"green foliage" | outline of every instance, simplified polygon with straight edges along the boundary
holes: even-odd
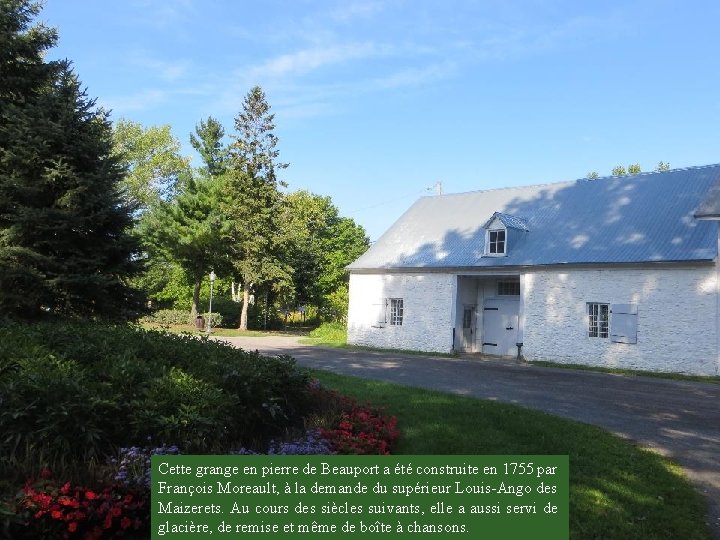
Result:
[[[659,172],[666,171],[670,170],[670,165],[668,162],[660,161],[657,166],[655,170]]]
[[[287,294],[292,287],[291,270],[283,259],[279,220],[282,209],[282,198],[278,190],[277,169],[284,168],[288,165],[278,162],[277,138],[274,134],[274,115],[270,113],[270,107],[261,88],[256,86],[245,97],[242,110],[235,119],[236,133],[233,138],[229,168],[226,178],[227,189],[223,212],[233,218],[227,236],[230,259],[234,273],[242,284],[243,298],[239,329],[247,329],[248,300],[252,287],[270,283],[277,292]]]
[[[84,92],[68,61],[45,62],[43,55],[55,42],[55,33],[42,26],[30,27],[30,20],[39,11],[36,3],[18,0],[0,4],[0,131],[0,291],[0,312],[14,316],[38,317],[46,312],[111,317],[131,315],[139,306],[138,294],[127,286],[127,279],[137,271],[138,245],[127,233],[132,225],[131,210],[121,201],[118,190],[124,170],[112,154],[111,127],[106,113],[95,108],[95,104]]]
[[[611,173],[613,176],[622,176],[627,175],[627,172],[624,166],[620,165],[616,165],[612,170]]]
[[[291,240],[287,242],[287,254],[291,262],[296,293],[296,297],[292,305],[311,303],[319,307],[324,317],[334,320],[342,320],[347,311],[347,305],[342,306],[342,292],[347,286],[347,274],[345,267],[368,249],[369,241],[363,228],[355,223],[352,219],[340,217],[337,207],[333,205],[330,198],[303,191],[287,194],[285,198],[285,210],[283,214],[283,228],[285,237]]]
[[[195,129],[195,134],[190,134],[190,141],[192,146],[200,155],[204,163],[204,167],[203,171],[206,175],[216,177],[222,175],[227,169],[229,154],[229,149],[223,145],[223,139],[225,135],[225,131],[222,125],[217,120],[209,116],[207,120],[201,120]]]
[[[310,332],[309,336],[315,340],[320,344],[325,344],[342,345],[346,343],[347,339],[347,328],[343,323],[335,322],[326,322]]]
[[[635,163],[636,164],[630,164],[628,167],[628,174],[632,175],[641,173],[641,167],[639,164]]]
[[[590,171],[586,176],[587,179],[594,180],[599,178],[599,173],[596,171]]]
[[[122,184],[125,197],[132,206],[144,212],[162,200],[167,200],[172,197],[180,181],[190,173],[190,159],[180,156],[180,142],[173,136],[169,125],[151,127],[147,128],[136,122],[122,119],[115,123],[113,133],[113,151],[116,157],[128,171]]]
[[[194,317],[199,310],[200,290],[203,281],[212,268],[223,264],[223,240],[230,231],[230,222],[221,211],[223,184],[220,179],[211,177],[201,179],[189,178],[176,198],[169,202],[158,202],[141,220],[139,231],[149,249],[151,256],[170,261],[180,266],[193,285],[192,302],[190,316]]]
[[[0,477],[29,476],[44,467],[77,478],[95,462],[103,463],[121,447],[146,444],[149,436],[157,443],[180,444],[197,453],[214,453],[266,440],[300,424],[308,406],[307,377],[289,357],[265,358],[256,353],[244,352],[223,343],[184,335],[173,335],[127,327],[68,322],[60,324],[11,324],[0,327]]]
[[[140,321],[141,323],[161,326],[166,327],[178,325],[184,325],[193,323],[187,311],[175,309],[160,309],[144,317]]]
[[[147,325],[154,327],[169,328],[175,326],[192,325],[196,325],[196,317],[191,318],[186,310],[170,309],[160,309],[140,319],[140,324]],[[222,327],[224,318],[220,312],[213,311],[212,316],[212,327]],[[209,312],[205,312],[197,315],[203,317],[206,327],[209,316]]]
[[[324,319],[330,321],[334,321],[344,326],[347,321],[347,317],[349,302],[349,284],[343,283],[334,291],[323,298],[322,314]]]

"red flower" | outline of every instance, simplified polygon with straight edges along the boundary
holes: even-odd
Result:
[[[85,498],[89,500],[95,500],[97,497],[96,493],[95,493],[91,490],[87,490],[85,493]]]
[[[63,495],[67,495],[69,493],[70,489],[70,482],[68,481],[59,489],[59,493]]]
[[[76,532],[77,530],[78,525],[77,522],[72,522],[68,524],[68,531],[72,533]]]
[[[79,508],[80,505],[78,501],[69,497],[62,496],[64,497],[58,497],[58,503],[64,506],[66,506],[74,508]]]
[[[121,521],[120,525],[122,529],[126,529],[130,527],[132,525],[132,521],[127,517],[123,517]]]
[[[51,512],[51,517],[54,519],[58,519],[58,520],[63,518],[63,514],[62,512],[58,510],[55,510]]]

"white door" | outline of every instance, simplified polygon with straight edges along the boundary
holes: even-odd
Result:
[[[505,356],[517,356],[517,344],[519,313],[519,300],[513,299],[487,299],[484,304],[483,319],[482,353]]]
[[[462,340],[462,351],[467,352],[473,352],[474,350],[475,335],[476,329],[476,305],[465,305],[463,309]]]

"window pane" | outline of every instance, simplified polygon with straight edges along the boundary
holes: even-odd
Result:
[[[520,296],[520,285],[519,281],[512,281],[509,280],[505,281],[498,281],[498,296]]]
[[[395,298],[390,300],[390,325],[402,325],[403,313],[403,298]]]
[[[591,337],[608,338],[609,332],[609,304],[588,303],[588,336]]]
[[[505,254],[505,240],[506,234],[504,230],[495,230],[489,231],[488,238],[488,253],[495,254]]]

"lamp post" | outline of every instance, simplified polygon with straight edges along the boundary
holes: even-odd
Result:
[[[212,307],[213,285],[216,278],[216,275],[213,270],[209,275],[210,285],[209,313],[208,314],[208,334],[210,334],[212,329]]]

